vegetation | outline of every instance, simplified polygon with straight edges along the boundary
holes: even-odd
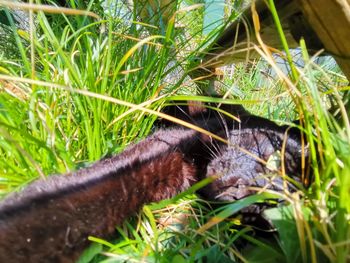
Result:
[[[167,24],[137,22],[136,12],[132,13],[124,3],[116,1],[95,1],[69,0],[69,6],[90,12],[60,9],[61,14],[54,14],[44,7],[34,12],[28,12],[28,25],[21,27],[9,2],[1,1],[0,37],[6,37],[6,45],[0,46],[0,190],[2,195],[21,188],[38,177],[79,168],[108,154],[118,153],[130,143],[139,140],[151,132],[156,113],[164,103],[181,98],[193,99],[196,87],[187,76],[199,51],[204,49],[221,28],[213,29],[209,34],[203,35],[204,6],[189,2],[179,3],[175,17],[170,17]],[[278,55],[279,59],[289,62],[290,75],[285,68],[283,72],[276,63],[276,57],[269,54],[263,44],[257,48],[262,58],[257,60],[223,69],[226,73],[220,87],[227,97],[256,113],[284,124],[299,118],[307,137],[314,171],[311,186],[292,193],[279,194],[278,199],[285,201],[283,205],[266,210],[265,216],[274,224],[276,233],[263,233],[252,226],[242,224],[242,219],[236,212],[254,202],[259,202],[278,194],[266,191],[233,203],[221,204],[208,203],[195,195],[191,189],[179,197],[143,207],[142,213],[119,226],[115,240],[107,241],[92,237],[93,245],[82,255],[80,262],[113,262],[117,261],[180,262],[348,262],[350,252],[350,158],[350,127],[347,112],[342,100],[343,92],[349,89],[348,82],[330,58],[316,64],[317,58],[308,55],[305,45],[302,41],[299,61],[292,61],[290,56]],[[284,32],[279,30],[280,37],[284,40]],[[243,1],[233,1],[237,7]],[[278,24],[277,12],[272,12]],[[289,44],[285,42],[286,54]],[[55,1],[45,1],[54,5]]]

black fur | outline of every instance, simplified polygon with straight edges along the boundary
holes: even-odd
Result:
[[[137,212],[143,204],[169,198],[186,189],[194,183],[208,176],[214,176],[218,179],[200,191],[204,197],[217,200],[236,200],[253,193],[251,186],[282,190],[284,185],[279,172],[270,169],[247,152],[249,152],[266,161],[279,151],[284,153],[284,165],[288,174],[292,176],[298,181],[301,173],[301,148],[299,132],[288,127],[281,127],[266,119],[249,114],[243,107],[235,105],[222,105],[221,109],[239,118],[240,123],[225,115],[213,110],[208,110],[204,104],[196,103],[181,107],[170,107],[165,111],[229,140],[230,144],[225,144],[196,131],[180,127],[162,120],[157,124],[163,128],[137,144],[129,147],[122,153],[111,158],[101,160],[89,167],[64,175],[56,175],[43,180],[38,180],[19,193],[12,194],[0,204],[0,262],[74,262],[88,243],[87,237],[91,235],[106,238],[113,234],[115,226],[133,213]],[[287,137],[284,152],[281,146]],[[294,187],[287,183],[289,190]]]

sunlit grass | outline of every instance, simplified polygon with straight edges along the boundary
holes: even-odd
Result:
[[[72,170],[110,154],[118,153],[128,145],[148,135],[153,129],[152,125],[162,104],[177,100],[224,101],[220,99],[193,97],[194,85],[185,73],[196,59],[196,53],[207,45],[201,26],[190,13],[200,12],[200,6],[179,11],[177,15],[186,21],[185,28],[175,28],[174,20],[166,29],[137,22],[123,12],[121,6],[113,5],[114,10],[88,17],[74,10],[52,15],[36,12],[35,35],[17,29],[13,20],[8,29],[18,50],[16,59],[6,57],[6,50],[0,49],[0,95],[0,190],[2,195],[23,187],[40,176]],[[299,118],[306,135],[314,177],[305,179],[313,182],[310,187],[294,193],[279,194],[285,205],[267,211],[266,215],[273,223],[278,235],[267,232],[264,237],[257,235],[258,229],[243,224],[240,216],[234,213],[253,202],[272,198],[276,193],[267,192],[234,203],[222,204],[209,203],[196,197],[192,188],[180,197],[143,207],[143,212],[119,226],[115,239],[107,241],[91,237],[95,244],[81,257],[81,262],[149,261],[172,262],[229,262],[233,261],[258,262],[263,258],[268,262],[349,262],[350,230],[349,225],[350,203],[350,160],[350,129],[346,106],[342,102],[341,94],[350,87],[330,58],[320,64],[307,54],[306,48],[302,45],[300,59],[292,61],[280,55],[282,61],[286,60],[294,70],[290,77],[264,49],[263,43],[257,49],[263,59],[246,64],[235,65],[230,76],[227,69],[222,82],[221,91],[227,95],[226,103],[241,103],[255,114],[267,117],[281,123],[289,123]],[[327,111],[332,105],[336,118]],[[217,32],[212,32],[206,39],[213,39]]]

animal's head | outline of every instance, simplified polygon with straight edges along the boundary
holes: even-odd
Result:
[[[209,154],[202,156],[207,159],[205,168],[201,178],[211,177],[215,179],[211,184],[201,189],[200,193],[208,199],[229,201],[240,199],[248,195],[256,193],[261,189],[270,189],[278,191],[292,191],[296,189],[294,183],[300,183],[307,172],[302,170],[302,160],[306,161],[308,157],[307,147],[303,146],[301,139],[301,133],[298,129],[285,126],[279,126],[270,120],[250,114],[240,105],[221,105],[220,109],[236,117],[239,121],[235,120],[226,114],[222,114],[203,104],[190,102],[185,106],[172,106],[167,109],[168,113],[174,116],[205,128],[228,140],[229,145],[213,141],[206,142]]]
[[[229,145],[222,145],[216,149],[216,154],[207,166],[206,177],[214,177],[216,180],[201,190],[202,195],[210,199],[226,201],[238,200],[244,197],[258,192],[263,189],[271,189],[277,191],[292,191],[296,189],[294,183],[300,183],[302,176],[306,171],[302,171],[302,159],[307,157],[308,153],[306,149],[302,147],[300,139],[294,135],[288,135],[288,131],[284,132],[277,130],[256,127],[232,130],[229,133]]]

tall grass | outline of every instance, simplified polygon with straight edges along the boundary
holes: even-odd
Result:
[[[200,6],[176,14],[186,23],[183,29],[176,28],[172,19],[166,28],[137,22],[135,14],[129,15],[126,7],[121,2],[107,1],[108,11],[94,1],[69,1],[75,6],[94,12],[99,16],[84,16],[73,10],[61,10],[62,14],[33,13],[29,31],[19,30],[4,4],[9,23],[5,31],[17,51],[9,54],[6,49],[0,49],[0,170],[0,189],[2,195],[20,188],[40,176],[68,171],[92,162],[108,154],[119,153],[126,145],[150,134],[155,117],[141,108],[158,110],[172,94],[188,94],[174,99],[192,98],[194,87],[184,73],[196,58],[197,51],[209,43],[201,34],[203,28],[195,18],[203,12]],[[274,225],[276,232],[260,235],[255,227],[244,224],[241,217],[234,212],[252,203],[271,198],[272,192],[253,196],[234,203],[222,204],[209,203],[197,197],[192,189],[179,198],[145,206],[142,213],[119,226],[115,240],[106,241],[91,237],[94,243],[81,257],[80,262],[150,261],[169,262],[278,262],[349,262],[350,230],[349,225],[350,175],[350,129],[348,117],[341,96],[349,87],[341,72],[328,60],[323,64],[318,64],[307,53],[305,45],[301,43],[302,58],[293,62],[287,52],[287,60],[293,70],[290,76],[280,70],[273,57],[262,48],[257,48],[263,58],[248,67],[242,64],[235,65],[231,76],[225,75],[221,86],[230,99],[238,100],[256,114],[265,116],[283,124],[299,118],[309,144],[313,177],[304,179],[312,186],[278,196],[285,201],[284,205],[266,211],[265,215]],[[328,111],[331,100],[335,106],[336,118]],[[206,39],[212,39],[219,30],[209,34]],[[271,8],[278,26],[278,13]],[[283,28],[279,28],[279,33],[283,41]],[[121,103],[111,102],[111,98],[119,99]],[[140,106],[131,108],[125,102]],[[284,42],[287,51],[289,46]]]
[[[109,153],[120,151],[128,143],[143,137],[150,132],[154,116],[146,117],[143,112],[135,111],[125,114],[128,108],[98,99],[75,93],[74,89],[103,95],[138,104],[148,101],[144,106],[154,108],[158,106],[149,99],[159,100],[159,94],[163,88],[172,89],[176,84],[169,88],[161,81],[178,65],[168,66],[176,54],[171,44],[173,36],[152,35],[148,37],[148,41],[140,41],[146,31],[144,26],[139,26],[130,19],[108,16],[97,20],[77,15],[48,16],[40,12],[36,16],[36,33],[31,41],[29,34],[19,30],[12,23],[13,33],[22,55],[18,60],[1,60],[1,67],[3,75],[1,79],[2,86],[1,101],[2,108],[1,127],[4,137],[1,142],[2,162],[4,172],[3,189],[7,191],[23,184],[41,174],[49,174],[55,172],[63,172],[74,167],[76,162],[94,161]],[[121,10],[116,6],[115,13]],[[40,83],[45,82],[45,87]]]

